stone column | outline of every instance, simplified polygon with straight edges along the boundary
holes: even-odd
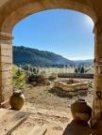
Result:
[[[94,30],[95,34],[95,55],[94,64],[95,68],[94,81],[94,91],[95,89],[94,93],[93,106],[92,124],[95,127],[97,127],[94,135],[102,135],[102,26],[102,22],[98,22],[95,26]],[[101,128],[98,127],[100,127],[101,125]]]
[[[13,89],[12,91],[12,38],[11,34],[3,33],[0,32],[0,105],[5,107],[9,102],[8,102],[12,93]]]

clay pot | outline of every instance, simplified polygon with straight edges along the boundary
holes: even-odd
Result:
[[[79,99],[78,100],[74,102],[71,106],[71,110],[73,117],[73,119],[78,120],[82,120],[88,122],[91,116],[91,114],[92,110],[90,106],[86,104],[88,103],[85,102],[85,100]]]
[[[15,110],[19,110],[23,107],[25,100],[24,93],[23,95],[22,91],[18,90],[16,91],[14,91],[12,97],[11,95],[10,102],[11,108]]]

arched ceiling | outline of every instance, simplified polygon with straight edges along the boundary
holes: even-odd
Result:
[[[76,10],[84,13],[92,17],[95,22],[97,17],[100,21],[102,17],[102,10],[101,6],[102,4],[101,0],[68,0],[0,0],[0,31],[9,32],[11,32],[14,25],[20,21],[22,19],[27,16],[36,12],[38,12],[42,10],[50,9],[55,8],[63,8]]]

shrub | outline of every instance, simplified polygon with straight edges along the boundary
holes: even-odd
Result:
[[[19,69],[16,68],[18,67],[13,67],[12,72],[13,70],[13,85],[14,89],[23,89],[26,83],[26,79],[24,78],[26,78],[26,74],[22,71]]]

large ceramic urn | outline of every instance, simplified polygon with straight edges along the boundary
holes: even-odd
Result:
[[[92,109],[91,108],[85,101],[86,100],[80,99],[78,99],[78,100],[73,103],[72,103],[71,107],[71,111],[72,113],[73,119],[78,120],[82,120],[88,122],[91,116]]]
[[[19,110],[23,107],[25,100],[24,94],[21,92],[23,91],[17,90],[13,92],[13,94],[10,99],[10,104],[12,109],[15,110]]]

